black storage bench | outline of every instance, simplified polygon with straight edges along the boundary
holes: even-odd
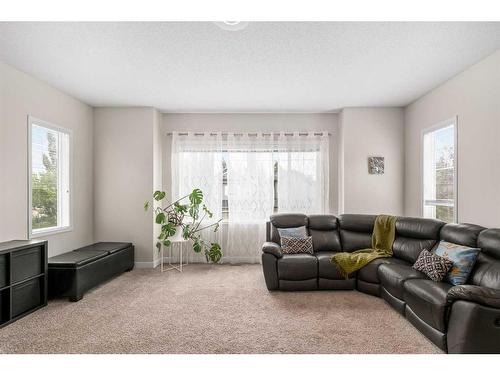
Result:
[[[134,266],[134,247],[132,243],[110,242],[100,242],[95,244],[77,249],[73,251],[49,258],[48,263],[48,281],[49,297],[68,297],[70,301],[76,302],[82,298],[84,293],[96,286],[126,271],[132,270]]]

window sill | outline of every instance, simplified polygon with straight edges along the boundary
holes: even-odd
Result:
[[[33,231],[29,237],[30,239],[48,236],[72,231],[72,226],[67,226],[65,227],[61,227],[51,228]]]

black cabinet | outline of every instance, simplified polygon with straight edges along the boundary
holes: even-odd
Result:
[[[47,304],[47,289],[48,273],[47,258],[48,248],[47,241],[12,241],[0,243],[0,328],[26,315]]]

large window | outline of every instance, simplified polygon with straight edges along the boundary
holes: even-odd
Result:
[[[457,218],[456,201],[457,194],[456,183],[456,119],[451,119],[424,131],[423,138],[423,216],[427,218],[434,218],[442,220],[446,222],[456,222]]]
[[[30,145],[29,159],[30,163],[29,174],[29,236],[31,237],[70,229],[70,140],[71,136],[69,130],[62,129],[45,122],[29,116],[29,135]]]
[[[289,212],[320,213],[327,212],[329,207],[328,197],[329,191],[329,138],[327,132],[313,133],[202,133],[174,133],[172,151],[172,189],[173,197],[180,197],[195,187],[201,188],[216,215],[233,222],[267,220],[273,212]]]
[[[189,133],[173,132],[171,149],[172,199],[184,196],[194,188],[200,188],[204,194],[204,202],[214,214],[210,220],[224,219],[221,230],[215,233],[211,230],[203,232],[205,240],[221,243],[224,251],[224,261],[235,262],[261,262],[261,245],[266,239],[266,228],[264,224],[274,212],[325,213],[329,211],[329,136],[327,131],[316,133],[310,132],[302,133],[296,132],[276,133],[268,132],[246,133],[221,132]]]

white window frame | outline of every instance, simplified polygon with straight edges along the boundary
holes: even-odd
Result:
[[[421,163],[420,170],[421,194],[420,198],[421,216],[424,217],[425,197],[424,182],[424,167],[425,163],[424,146],[424,139],[425,135],[447,127],[453,124],[454,130],[454,178],[453,182],[454,196],[453,202],[454,208],[454,213],[453,222],[456,223],[458,222],[458,155],[458,115],[449,119],[440,122],[430,127],[423,129],[421,133],[420,148],[421,157],[420,159]]]
[[[73,134],[72,130],[51,123],[37,118],[33,116],[29,115],[27,120],[28,126],[28,174],[28,216],[28,239],[72,231],[73,229],[73,146]],[[68,178],[69,188],[69,225],[53,227],[44,229],[39,229],[33,230],[32,225],[32,135],[33,125],[40,126],[55,131],[67,134],[69,138],[68,142],[69,152],[69,174]]]

